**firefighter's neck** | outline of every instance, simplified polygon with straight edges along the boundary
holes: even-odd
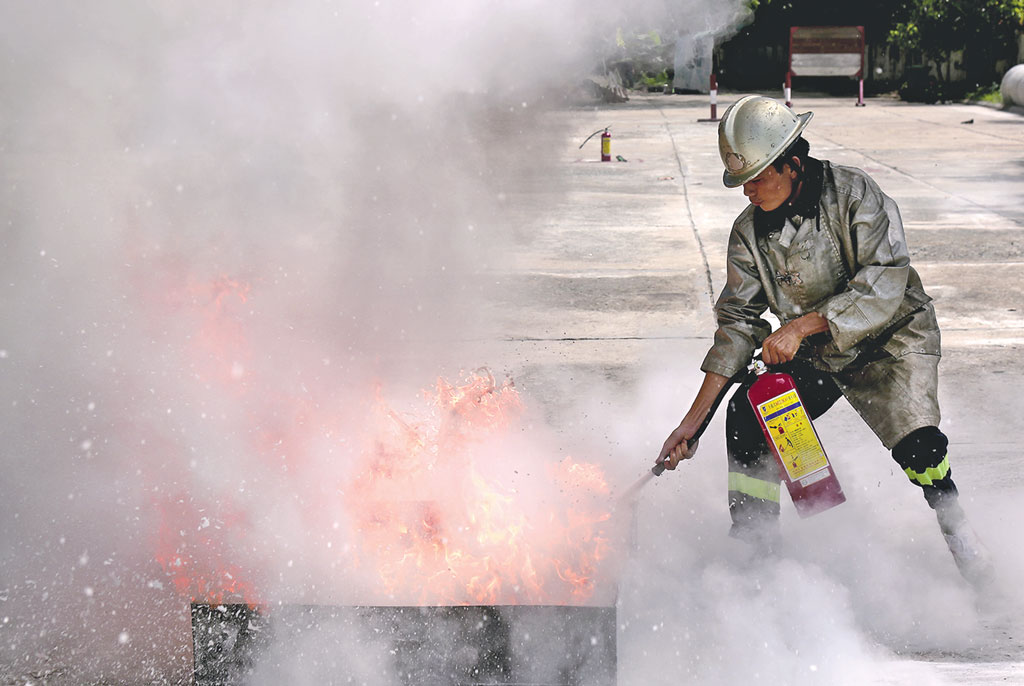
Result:
[[[793,190],[786,202],[786,206],[791,206],[795,205],[800,195],[803,185],[803,181],[801,180],[793,184]]]
[[[796,168],[796,177],[793,181],[792,190],[785,203],[786,207],[791,207],[795,205],[800,196],[804,183],[804,176],[802,168]]]

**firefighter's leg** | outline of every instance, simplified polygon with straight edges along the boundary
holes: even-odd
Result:
[[[726,417],[727,448],[729,467],[728,490],[730,512],[732,520],[730,535],[771,548],[778,533],[778,518],[780,510],[780,476],[778,467],[747,397],[751,382],[740,386],[729,401]],[[777,368],[792,376],[807,409],[813,418],[821,416],[842,394],[829,375],[814,368],[802,361],[795,361]]]
[[[777,534],[778,518],[780,511],[780,480],[778,468],[770,452],[763,434],[746,396],[749,385],[743,385],[733,395],[729,402],[726,420],[728,467],[728,492],[730,513],[732,519],[731,536],[752,542],[765,542],[771,548],[771,541]]]
[[[928,426],[913,431],[894,446],[892,453],[895,460],[905,472],[912,483],[920,487],[928,504],[934,509],[940,528],[958,568],[966,580],[977,585],[983,585],[991,581],[992,567],[989,553],[969,523],[959,502],[957,489],[953,480],[947,452],[948,439],[936,426]]]

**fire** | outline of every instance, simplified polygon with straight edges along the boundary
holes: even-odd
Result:
[[[205,600],[215,602],[243,599],[253,602],[256,598],[254,585],[244,579],[245,571],[238,565],[225,558],[230,550],[226,537],[244,517],[240,512],[228,518],[224,527],[183,499],[175,501],[167,499],[157,503],[163,517],[158,537],[158,551],[156,559],[170,575],[173,586],[181,594],[193,600]],[[174,530],[174,523],[195,523],[195,531]]]
[[[367,466],[349,490],[364,495],[346,503],[357,530],[359,548],[367,552],[367,562],[379,570],[381,589],[400,600],[420,604],[474,603],[483,604],[549,603],[554,604],[584,604],[595,591],[600,564],[610,552],[611,544],[601,525],[608,520],[609,489],[598,467],[568,458],[548,465],[543,480],[548,492],[537,498],[500,482],[493,474],[494,457],[509,459],[501,450],[502,443],[519,424],[525,408],[512,382],[497,384],[488,370],[477,370],[457,385],[439,378],[434,394],[426,397],[430,411],[428,421],[404,419],[381,401],[376,413],[391,423],[380,430],[362,457]],[[523,464],[538,463],[536,456],[529,456]]]
[[[370,397],[372,410],[361,435],[343,437],[347,444],[359,446],[342,480],[313,494],[307,486],[329,461],[311,435],[338,437],[329,398],[294,397],[279,390],[251,362],[256,341],[246,338],[245,318],[238,310],[254,295],[248,284],[223,276],[202,287],[191,287],[185,305],[195,309],[191,354],[198,356],[196,383],[215,388],[218,381],[230,398],[242,397],[253,468],[274,467],[278,495],[298,494],[303,525],[315,532],[333,526],[324,512],[343,512],[347,554],[339,553],[329,583],[344,585],[347,576],[371,581],[367,590],[378,604],[587,604],[599,590],[613,543],[607,531],[612,497],[599,467],[572,458],[550,459],[531,437],[525,406],[512,380],[497,382],[488,369],[477,369],[455,383],[440,377],[414,410],[399,411],[385,400],[382,386]],[[161,520],[156,557],[180,592],[201,603],[240,599],[250,603],[263,602],[257,570],[273,563],[276,552],[229,488],[213,493],[194,484],[155,501]],[[246,358],[245,384],[237,384],[239,359]]]

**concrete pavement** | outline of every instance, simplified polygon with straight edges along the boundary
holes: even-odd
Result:
[[[545,198],[524,195],[515,201],[535,205],[554,203],[528,230],[494,299],[498,336],[512,343],[512,355],[529,364],[570,361],[606,376],[602,369],[617,368],[628,378],[630,361],[659,355],[651,351],[668,341],[686,341],[697,366],[715,331],[711,304],[724,283],[727,236],[733,219],[747,205],[741,192],[722,187],[715,124],[697,121],[708,116],[708,103],[703,96],[639,95],[624,104],[564,111],[552,116],[580,136],[566,141],[562,162],[566,187]],[[984,398],[1010,396],[1024,379],[1019,368],[1024,337],[1024,116],[983,106],[910,104],[891,99],[869,99],[866,107],[855,107],[853,99],[797,97],[793,109],[816,113],[806,132],[812,155],[865,169],[900,206],[913,261],[934,300],[944,340],[943,391],[979,414],[962,422],[973,431],[967,440],[993,444],[992,425],[999,426],[1001,435],[1024,429],[1016,406],[985,404]],[[600,163],[596,137],[581,151],[576,146],[590,131],[611,125],[613,153],[628,161]],[[1016,456],[1015,441],[985,449]],[[740,96],[722,95],[719,113]]]
[[[618,415],[646,424],[644,445],[616,445],[615,451],[637,456],[615,478],[640,470],[687,407],[701,380],[698,367],[714,333],[713,302],[724,282],[727,237],[734,217],[747,205],[741,192],[722,187],[715,124],[697,121],[709,114],[705,96],[639,95],[624,104],[568,110],[553,114],[554,124],[580,134],[565,142],[560,165],[562,189],[519,196],[515,202],[546,210],[522,232],[522,242],[491,296],[496,338],[505,341],[503,359],[559,422],[587,425],[588,417],[574,418],[563,409],[601,387]],[[806,132],[814,156],[865,169],[900,206],[913,261],[935,302],[944,342],[940,392],[958,483],[976,512],[986,503],[976,521],[989,535],[1024,528],[1020,508],[1012,506],[1024,485],[1018,438],[1024,431],[1019,388],[1024,388],[1024,159],[1024,116],[983,106],[910,104],[888,99],[871,99],[860,109],[852,99],[796,97],[794,110],[816,113]],[[864,468],[863,481],[873,484],[882,469],[890,475],[894,490],[921,519],[922,537],[937,536],[928,513],[894,471],[887,455],[848,407],[831,411],[823,420],[829,443],[841,445],[847,462],[866,445],[878,463]],[[1011,657],[1022,650],[1011,638],[997,664],[980,670],[978,655],[927,675],[958,673],[957,680],[1019,677],[1024,667]],[[611,125],[613,153],[628,161],[599,163],[596,140],[580,151],[576,146],[590,131]],[[652,372],[666,384],[652,412],[642,387],[651,384]],[[722,418],[715,418],[704,453],[721,452]],[[937,564],[950,566],[940,541],[928,539]],[[703,470],[722,471],[718,463],[691,467],[687,479],[702,480]],[[1007,543],[1001,559],[1020,564],[1017,542]],[[722,95],[719,114],[741,94]],[[608,428],[604,437],[615,442],[615,428]]]
[[[631,279],[646,302],[633,308],[632,324],[591,323],[588,317],[558,320],[575,331],[555,331],[529,317],[512,325],[511,335],[630,335],[652,337],[675,331],[684,323],[691,334],[706,333],[707,312],[681,312],[656,283],[672,273],[675,292],[683,282],[688,302],[700,291],[708,304],[723,284],[726,239],[732,220],[746,204],[741,192],[723,188],[714,124],[696,121],[708,115],[706,100],[697,96],[635,96],[628,104],[562,114],[579,131],[611,124],[613,155],[623,155],[628,162],[597,163],[597,142],[580,152],[569,140],[564,159],[569,194],[517,255],[516,273]],[[1014,351],[1024,340],[1024,254],[1024,117],[986,107],[963,105],[927,106],[873,98],[865,108],[854,108],[851,100],[820,98],[795,102],[796,111],[813,110],[816,116],[806,132],[814,156],[866,169],[900,206],[914,262],[935,299],[948,348],[1002,346]],[[673,312],[665,322],[653,314],[663,309]],[[601,287],[579,290],[598,297]],[[724,97],[719,113],[736,97]],[[679,322],[680,313],[694,321]]]

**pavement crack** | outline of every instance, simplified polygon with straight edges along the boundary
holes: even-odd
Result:
[[[704,269],[707,286],[707,293],[711,309],[710,312],[713,322],[717,325],[714,312],[715,302],[712,274],[704,244],[693,216],[688,191],[687,177],[678,145],[671,129],[670,122],[662,107],[657,108],[664,121],[664,125],[673,147],[673,151],[680,174],[687,214],[692,231],[698,245]]]

